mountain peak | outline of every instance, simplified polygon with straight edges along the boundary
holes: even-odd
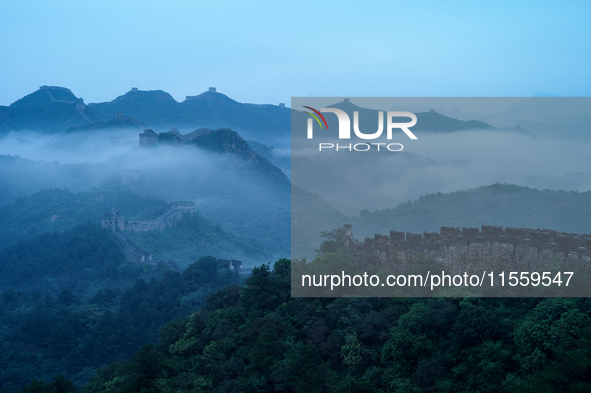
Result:
[[[83,100],[75,96],[70,89],[64,87],[43,85],[36,91],[14,102],[10,107],[15,108],[36,104],[60,103],[69,104],[79,103],[83,105]]]
[[[183,104],[191,104],[201,100],[217,102],[237,102],[226,95],[222,93],[217,92],[216,87],[210,87],[209,90],[198,95],[194,96],[187,96]]]
[[[362,111],[367,109],[363,108],[362,108],[352,103],[351,103],[349,98],[345,98],[344,100],[338,103],[331,105],[327,106],[330,108],[335,108],[343,110],[346,112],[351,111],[349,112],[356,111]]]
[[[1,116],[3,121],[0,125],[0,131],[29,129],[49,133],[60,132],[72,126],[83,126],[101,120],[102,116],[85,105],[83,99],[75,96],[70,89],[62,87],[44,85],[34,92],[16,101],[7,107],[0,107]]]
[[[177,103],[177,101],[168,93],[162,90],[140,90],[136,87],[132,87],[131,90],[122,95],[117,97],[115,100],[111,101],[111,103],[134,100],[148,100],[155,99],[164,102],[172,102]]]

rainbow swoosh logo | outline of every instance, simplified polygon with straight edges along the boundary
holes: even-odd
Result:
[[[323,120],[324,124],[328,131],[328,126],[326,121],[324,117],[320,112],[313,108],[311,107],[305,106],[303,107],[311,110],[311,111],[315,112],[313,113],[305,111],[303,112],[310,115],[317,121],[321,128],[322,129],[323,128],[322,124],[319,119],[318,116]]]

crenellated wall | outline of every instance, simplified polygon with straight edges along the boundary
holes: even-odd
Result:
[[[188,213],[191,214],[196,212],[195,202],[191,201],[177,201],[171,203],[171,209],[161,216],[153,220],[129,221],[125,224],[124,230],[132,230],[136,232],[142,232],[152,230],[158,230],[162,231],[177,225],[182,218]]]
[[[365,238],[363,243],[356,242],[356,246],[362,249],[381,248],[393,246],[400,248],[421,248],[435,250],[445,247],[461,245],[469,247],[472,243],[481,244],[501,243],[529,247],[561,253],[573,253],[591,256],[591,235],[562,232],[544,229],[517,228],[483,225],[481,229],[477,228],[441,227],[440,232],[407,233],[396,231],[390,231],[390,236],[377,234],[372,238]],[[352,226],[347,224],[344,228],[347,234],[348,240],[352,240]]]
[[[196,213],[195,202],[191,201],[177,201],[171,203],[171,209],[161,216],[154,220],[138,221],[129,221],[125,222],[124,215],[113,208],[102,216],[102,227],[106,229],[110,229],[112,235],[122,247],[127,259],[133,262],[153,264],[150,252],[142,248],[133,241],[123,230],[132,230],[137,232],[141,232],[151,230],[164,230],[178,224],[179,221],[187,214]],[[176,271],[180,271],[178,265],[174,266],[167,262],[163,262]]]
[[[532,268],[542,259],[583,259],[591,261],[591,235],[562,232],[544,229],[516,228],[484,225],[480,228],[441,227],[440,232],[408,233],[390,230],[390,236],[377,234],[372,238],[365,238],[363,243],[353,239],[352,226],[347,224],[344,228],[346,245],[354,250],[366,252],[379,262],[393,262],[401,266],[413,264],[418,255],[429,256],[450,266],[481,265],[493,264],[497,267],[511,267]]]

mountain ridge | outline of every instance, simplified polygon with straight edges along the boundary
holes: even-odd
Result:
[[[81,126],[103,120],[103,115],[88,107],[81,98],[76,97],[68,88],[54,86],[42,86],[36,91],[27,95],[8,106],[0,106],[0,130],[8,131],[29,129],[49,133],[59,132],[73,126]]]

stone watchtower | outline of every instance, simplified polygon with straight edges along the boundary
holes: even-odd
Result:
[[[182,211],[188,213],[195,213],[196,211],[196,206],[194,201],[176,201],[171,203],[171,209],[181,210]]]
[[[124,215],[113,208],[109,212],[105,213],[102,218],[102,228],[106,228],[115,231],[123,231],[125,228]]]
[[[144,146],[153,145],[158,143],[158,135],[154,131],[150,129],[147,129],[143,132],[139,134],[140,142],[140,146]]]

